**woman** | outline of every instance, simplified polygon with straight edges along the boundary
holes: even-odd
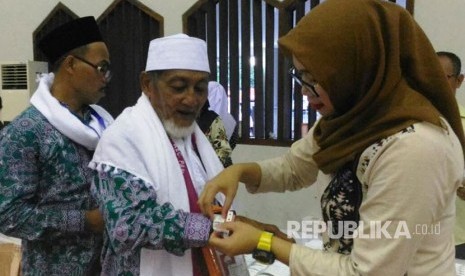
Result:
[[[311,185],[315,180],[319,170],[333,177],[321,199],[323,218],[331,228],[325,235],[325,251],[316,250],[287,242],[242,222],[226,223],[221,226],[233,233],[227,238],[212,236],[210,243],[229,255],[249,253],[257,248],[271,253],[288,265],[293,275],[455,275],[453,229],[455,192],[462,179],[464,166],[463,151],[464,139],[456,102],[449,88],[432,46],[421,29],[404,9],[387,1],[367,0],[328,0],[317,7],[301,20],[295,28],[279,40],[280,49],[293,60],[295,69],[290,73],[302,83],[302,93],[308,96],[311,106],[322,115],[322,119],[309,131],[308,135],[294,144],[285,156],[256,163],[236,164],[226,169],[208,183],[199,200],[203,212],[211,216],[210,205],[216,193],[221,192],[227,196],[223,212],[228,209],[236,193],[238,182],[243,182],[250,193],[292,191]],[[359,235],[344,235],[340,237],[333,234],[351,230],[355,222]]]

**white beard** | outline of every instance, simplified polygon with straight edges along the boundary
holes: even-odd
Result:
[[[195,128],[195,123],[192,123],[190,126],[186,127],[180,127],[176,125],[172,119],[167,119],[169,120],[162,120],[165,129],[169,136],[175,139],[179,139],[187,137],[193,133]]]

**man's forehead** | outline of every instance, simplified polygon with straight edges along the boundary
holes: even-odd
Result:
[[[452,67],[453,65],[452,60],[446,56],[439,56],[439,59],[441,63],[443,66],[446,65],[449,67]]]
[[[177,69],[173,70],[165,70],[162,76],[165,80],[174,80],[178,79],[185,80],[193,81],[197,82],[202,81],[208,81],[209,74],[205,72],[190,70],[186,70]]]

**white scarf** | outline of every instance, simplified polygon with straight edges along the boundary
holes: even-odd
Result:
[[[150,103],[146,95],[142,93],[135,106],[126,108],[111,127],[106,130],[99,143],[89,166],[99,171],[105,170],[109,166],[126,171],[142,179],[147,186],[152,186],[156,191],[158,204],[169,202],[177,209],[189,210],[189,203],[187,191],[179,163],[163,125]],[[142,249],[140,275],[192,275],[192,265],[190,249],[181,257],[175,256],[163,250],[155,250]],[[222,165],[208,140],[196,124],[195,129],[196,142],[199,154],[206,170],[206,178],[211,179],[223,169]],[[189,138],[185,145],[185,149],[180,149],[186,162],[191,165],[197,163],[189,152],[193,153],[192,145]],[[190,174],[198,195],[203,187],[203,183],[195,185],[196,174],[189,170]],[[183,155],[187,149],[187,156]]]
[[[54,127],[64,135],[75,142],[85,147],[89,150],[95,150],[95,149],[104,129],[113,122],[113,118],[108,112],[98,105],[89,105],[100,117],[102,121],[99,122],[99,120],[93,113],[91,116],[91,120],[88,124],[84,124],[76,115],[72,114],[70,110],[61,104],[56,98],[51,95],[50,88],[54,80],[54,76],[53,72],[48,74],[41,74],[39,81],[39,86],[31,98],[30,103],[39,110]]]

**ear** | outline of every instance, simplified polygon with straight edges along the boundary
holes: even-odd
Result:
[[[141,90],[145,92],[144,93],[149,90],[151,83],[151,78],[149,74],[145,71],[144,71],[140,73],[140,82]]]
[[[75,62],[75,58],[73,56],[69,55],[63,60],[63,61],[61,65],[61,69],[66,71],[71,74],[73,74]]]
[[[461,85],[464,79],[464,74],[460,74],[457,78],[457,82],[456,83],[458,89]]]

